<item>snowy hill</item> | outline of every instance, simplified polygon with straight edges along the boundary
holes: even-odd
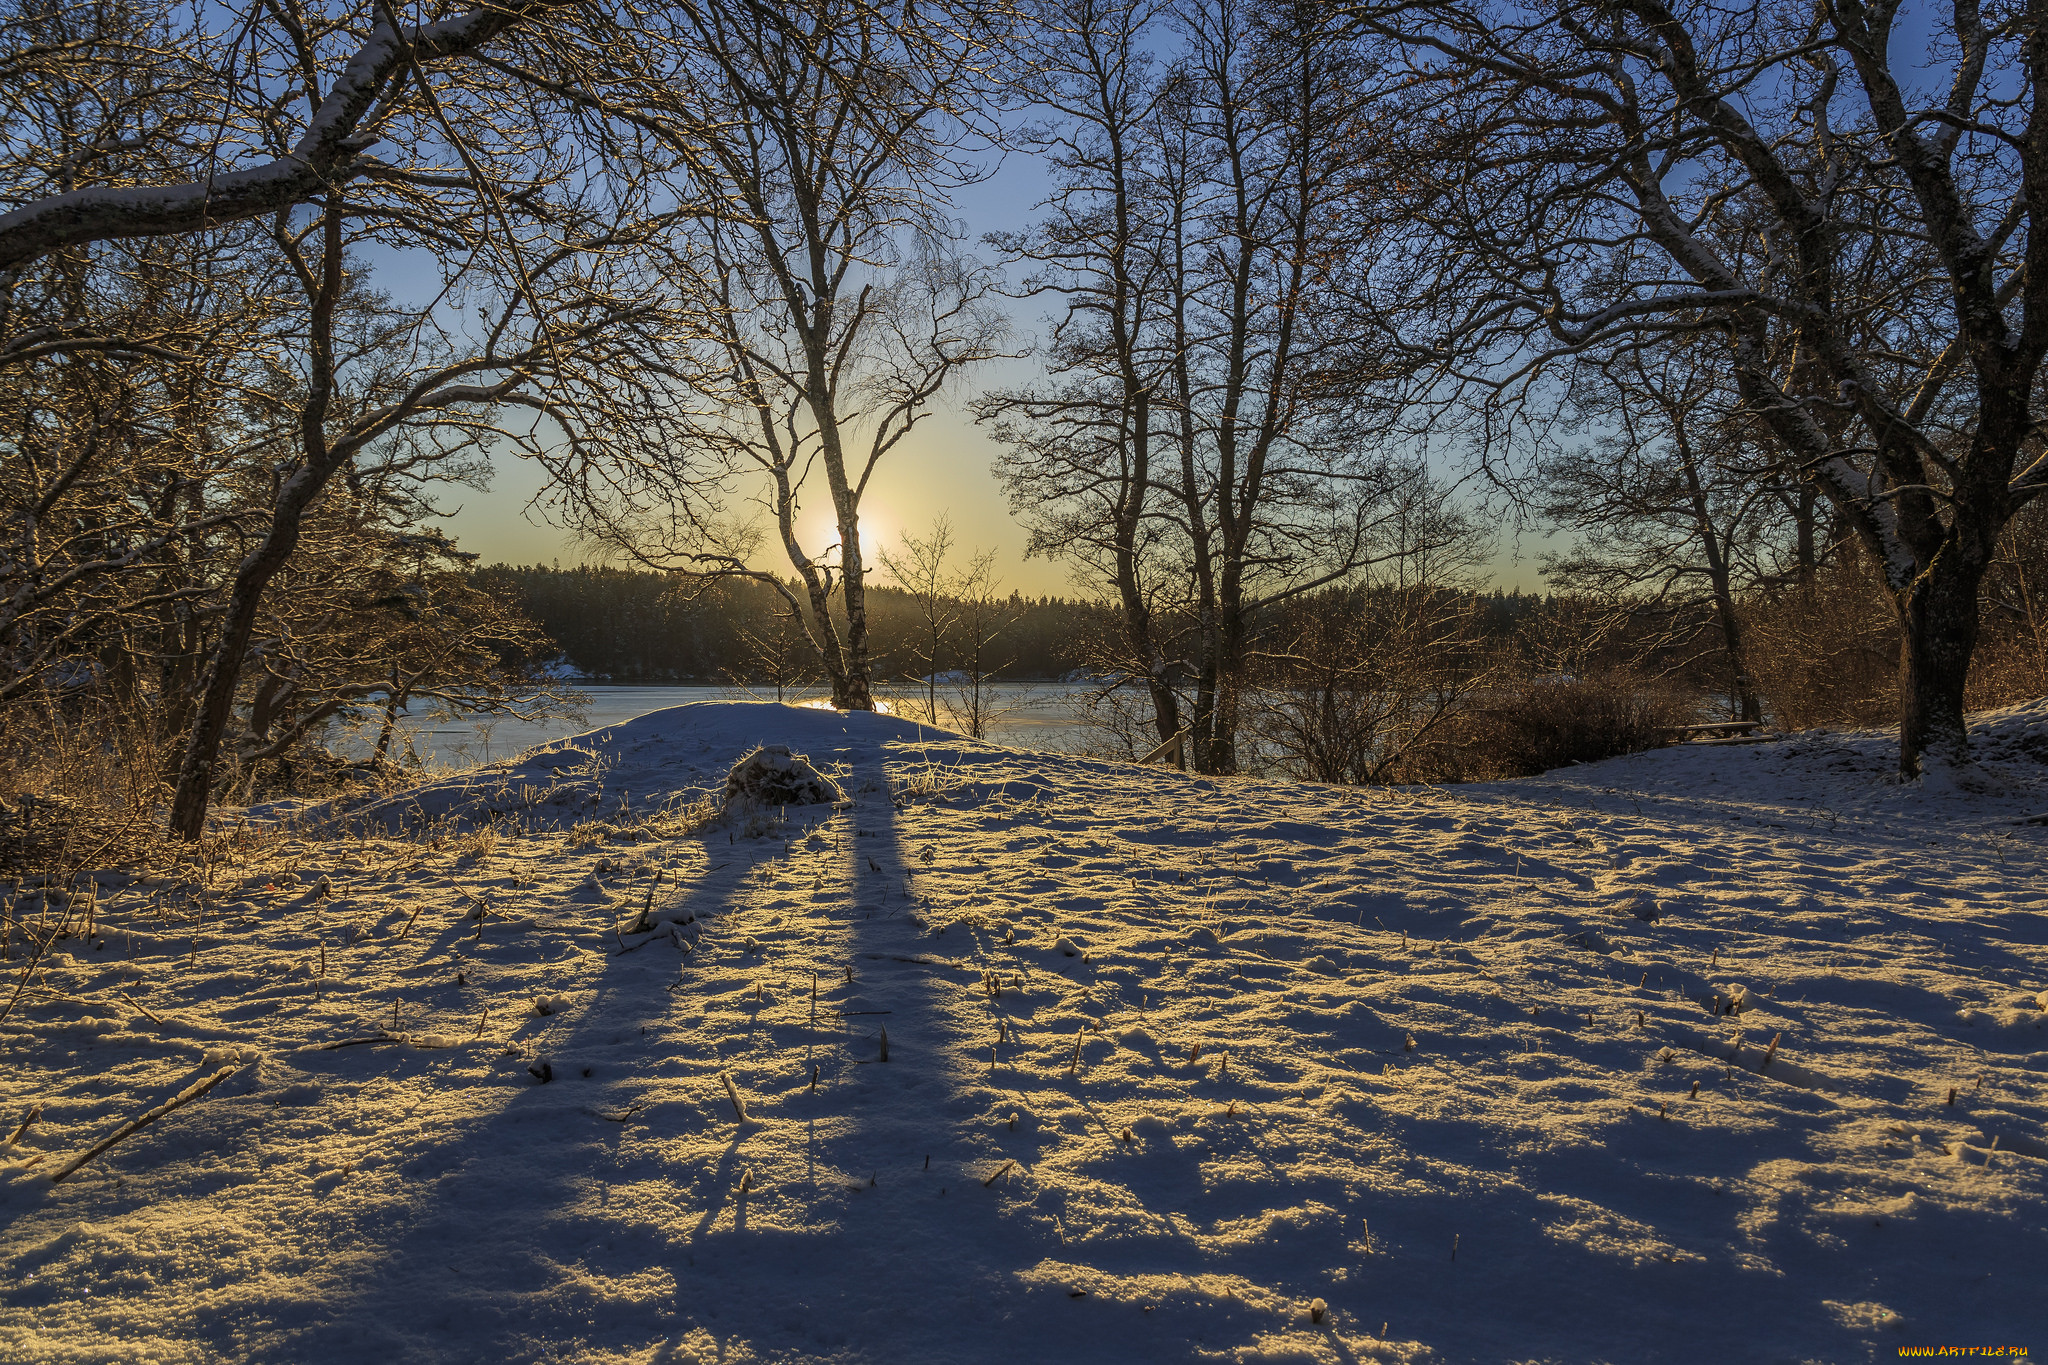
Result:
[[[1889,783],[1886,736],[1814,733],[1754,746],[1688,746],[1495,786],[1392,792],[1231,781],[997,748],[893,719],[757,704],[684,706],[364,808],[307,812],[301,834],[248,833],[210,886],[104,876],[92,934],[60,940],[0,1028],[0,1120],[44,1110],[0,1161],[0,1359],[391,1362],[1874,1360],[1914,1345],[2048,1342],[2048,824],[2048,702],[1979,719],[1983,791],[1926,792]],[[785,743],[837,778],[850,800],[703,822],[731,764],[758,743]],[[226,1071],[220,1084],[53,1185],[44,1175],[193,1082]],[[23,891],[19,916],[61,912]]]

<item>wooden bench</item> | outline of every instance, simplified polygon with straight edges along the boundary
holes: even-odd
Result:
[[[1663,732],[1670,736],[1673,743],[1732,744],[1760,742],[1771,737],[1767,734],[1756,733],[1763,727],[1761,721],[1733,720],[1666,727]]]

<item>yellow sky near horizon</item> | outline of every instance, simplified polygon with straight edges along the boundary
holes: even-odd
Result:
[[[1078,589],[1065,562],[1025,557],[1026,532],[1012,517],[992,467],[999,449],[986,430],[977,426],[957,402],[936,410],[880,463],[863,503],[863,558],[880,581],[885,582],[876,551],[898,549],[903,534],[924,535],[939,515],[951,522],[955,566],[977,551],[995,549],[1002,586],[1033,597],[1095,595],[1093,589]],[[443,501],[454,513],[444,526],[464,550],[481,556],[481,563],[578,565],[602,560],[528,506],[545,482],[541,469],[528,461],[502,459],[489,492],[463,489]],[[1489,576],[1496,587],[1542,591],[1535,558],[1543,543],[1533,536],[1517,543],[1503,527]],[[834,541],[828,502],[821,486],[807,502],[798,530],[807,549],[822,550]],[[785,575],[791,570],[771,536],[757,566]]]
[[[950,406],[934,412],[880,463],[863,502],[863,558],[878,571],[877,550],[896,551],[904,534],[924,535],[940,514],[950,518],[956,564],[977,550],[995,549],[1004,586],[1034,596],[1074,596],[1076,591],[1066,565],[1041,558],[1025,559],[1026,533],[1011,517],[992,468],[998,448],[964,412]],[[502,459],[488,493],[465,489],[445,500],[446,506],[460,509],[444,524],[463,549],[491,563],[575,565],[599,558],[527,506],[544,485],[540,468],[528,462]],[[807,502],[798,527],[806,548],[823,549],[836,538],[822,486]],[[771,537],[759,566],[785,574],[791,570]]]

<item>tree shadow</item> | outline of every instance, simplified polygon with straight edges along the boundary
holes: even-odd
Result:
[[[1868,1353],[1875,1338],[1829,1306],[1881,1301],[1906,1313],[1921,1340],[2012,1323],[2012,1287],[1966,1279],[1969,1239],[2012,1236],[2012,1223],[1955,1204],[1926,1205],[1890,1233],[1832,1213],[1815,1222],[1827,1182],[1791,1186],[1771,1169],[1783,1141],[1645,1119],[1584,1147],[1521,1143],[1469,1110],[1398,1114],[1361,1099],[1357,1124],[1320,1126],[1250,1092],[1155,1053],[1143,1104],[1182,1116],[1124,1139],[1131,1117],[1089,1086],[1089,1061],[1124,1043],[1086,1030],[1052,966],[968,914],[944,923],[917,885],[929,823],[892,788],[887,759],[861,758],[848,778],[854,800],[782,842],[733,845],[733,875],[700,890],[692,951],[657,945],[603,959],[590,1001],[540,1031],[557,1079],[536,1085],[517,1072],[479,1090],[445,1170],[421,1180],[403,1214],[359,1223],[320,1280],[325,1309],[257,1355],[281,1360],[808,1359],[891,1362],[981,1359],[1171,1359],[1268,1347],[1345,1361],[1374,1357],[1380,1331],[1453,1362],[1526,1358],[1530,1342],[1570,1342],[1583,1359],[1692,1360],[1732,1313],[1836,1359]],[[1862,1262],[1870,1241],[1920,1238],[1957,1268],[1927,1284],[1880,1284]],[[991,875],[1036,888],[1031,869],[997,866]],[[1327,1299],[1330,1323],[1311,1328],[1305,1304]],[[720,1077],[729,1075],[748,1113],[737,1116]],[[349,1217],[347,1187],[335,1187],[336,1218]],[[1006,763],[975,754],[991,777]]]

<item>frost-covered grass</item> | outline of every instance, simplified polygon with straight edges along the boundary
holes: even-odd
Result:
[[[1987,717],[1983,789],[1930,793],[1889,784],[1884,736],[1814,734],[1751,747],[1686,746],[1512,784],[1394,793],[1203,778],[976,744],[889,719],[744,703],[684,707],[349,813],[346,834],[273,835],[215,874],[215,889],[105,877],[92,938],[59,941],[0,1031],[0,1138],[37,1102],[43,1115],[0,1160],[0,1359],[336,1361],[1861,1360],[1937,1343],[2047,1342],[2039,1283],[2048,1261],[2048,825],[2015,823],[2048,807],[2048,705]],[[836,780],[849,801],[712,823],[700,801],[758,743],[786,743]],[[223,1064],[229,1080],[54,1185],[37,1175]]]

